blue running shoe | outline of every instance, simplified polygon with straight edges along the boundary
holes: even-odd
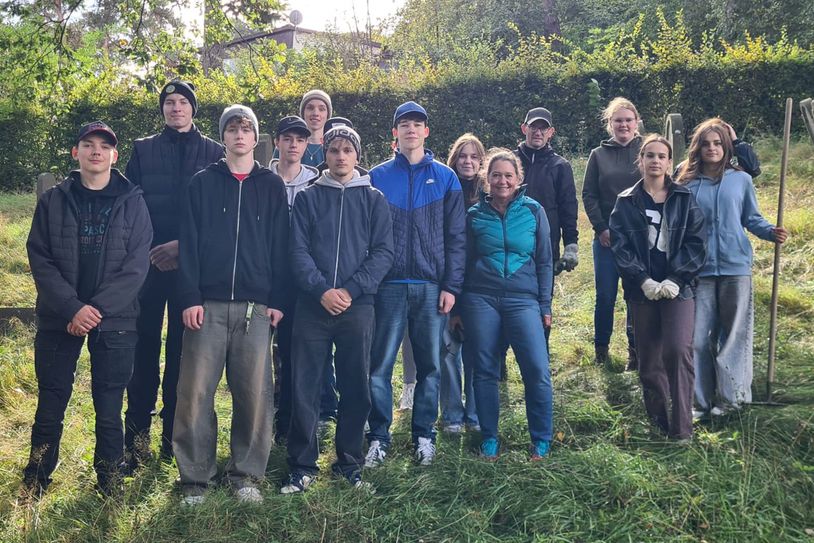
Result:
[[[499,441],[495,438],[489,438],[481,442],[480,449],[480,456],[484,459],[490,461],[497,461],[499,454]]]
[[[550,450],[550,441],[542,440],[532,442],[531,461],[540,461],[549,454]]]

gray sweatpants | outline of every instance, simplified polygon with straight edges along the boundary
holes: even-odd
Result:
[[[751,276],[700,277],[696,290],[696,305],[694,343],[695,385],[695,401],[701,409],[708,410],[715,406],[724,407],[737,407],[752,400],[751,388],[753,373],[753,302]]]
[[[255,304],[251,312],[247,332],[247,302],[205,301],[204,306],[204,322],[200,331],[185,330],[184,334],[173,442],[182,485],[187,486],[205,486],[216,477],[217,418],[214,408],[215,392],[225,366],[227,380],[232,396],[232,418],[230,444],[231,457],[224,471],[231,484],[238,488],[251,484],[264,476],[273,438],[273,382],[270,352],[271,328],[265,305]]]

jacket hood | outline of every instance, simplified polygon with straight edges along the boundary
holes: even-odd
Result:
[[[329,171],[325,170],[320,178],[313,184],[341,189],[359,187],[370,187],[371,186],[369,175],[360,175],[358,171],[354,169],[353,172],[353,178],[348,182],[344,184],[336,180],[331,176]]]
[[[301,163],[301,168],[300,172],[292,181],[283,181],[287,187],[294,187],[298,188],[307,185],[312,182],[320,176],[319,170],[315,167]],[[278,169],[279,159],[274,159],[269,163],[269,168],[274,174],[279,175]]]
[[[628,144],[624,145],[611,138],[604,140],[599,145],[604,148],[621,149],[626,149],[633,148],[637,141],[641,141],[642,138],[641,135],[637,135],[628,142]]]
[[[117,197],[125,195],[130,196],[134,196],[142,193],[142,189],[128,180],[119,170],[112,167],[110,183],[112,195]],[[79,170],[72,170],[63,182],[58,185],[59,189],[66,193],[70,192],[71,186],[75,183],[81,183],[81,175]]]

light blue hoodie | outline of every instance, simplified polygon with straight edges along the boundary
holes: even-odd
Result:
[[[717,183],[711,179],[702,175],[688,182],[686,186],[692,192],[705,216],[708,236],[707,257],[705,264],[700,273],[699,277],[722,276],[742,276],[751,275],[753,250],[744,228],[759,238],[769,241],[774,241],[773,226],[759,212],[752,178],[745,172],[727,168],[721,181]]]

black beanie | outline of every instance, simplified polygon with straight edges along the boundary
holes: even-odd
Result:
[[[198,107],[196,94],[194,90],[195,88],[192,83],[180,80],[173,80],[166,84],[161,91],[159,98],[159,104],[160,110],[163,115],[163,106],[167,96],[175,93],[180,94],[186,98],[191,104],[194,118],[197,113]]]

